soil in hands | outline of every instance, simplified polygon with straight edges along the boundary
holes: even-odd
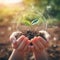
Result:
[[[46,39],[43,33],[40,33],[36,31],[27,30],[27,31],[20,33],[22,34],[16,34],[18,35],[14,37],[16,37],[16,39],[20,37],[18,36],[24,35],[30,39],[28,40],[30,40],[36,36],[40,36],[46,40]],[[32,45],[32,44],[33,43],[29,44]]]

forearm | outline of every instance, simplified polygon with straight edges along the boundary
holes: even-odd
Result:
[[[18,52],[14,50],[13,51],[11,55],[8,60],[24,60],[24,56],[20,55],[19,52]]]
[[[39,53],[35,55],[35,59],[38,60],[48,60],[48,56],[46,52],[47,51],[45,51],[41,52],[39,55]]]

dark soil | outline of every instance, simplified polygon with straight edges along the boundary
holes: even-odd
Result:
[[[34,36],[38,36],[38,33],[35,31],[29,31],[31,30],[27,31],[26,32],[24,35],[29,38],[30,41],[33,37],[34,39]]]
[[[46,40],[44,33],[40,33],[36,31],[32,31],[28,30],[29,31],[26,31],[20,34],[19,33],[15,36],[16,38],[16,39],[20,37],[18,36],[24,35],[30,39],[28,40],[30,40],[36,36],[40,36]]]
[[[14,37],[16,37],[16,40],[19,36],[24,35],[30,39],[28,40],[30,40],[36,36],[40,36],[45,39],[43,40],[46,40],[44,33],[40,33],[36,31],[32,31],[28,30],[29,31],[26,31],[20,34],[18,34]],[[33,43],[29,44],[32,45],[32,44]]]

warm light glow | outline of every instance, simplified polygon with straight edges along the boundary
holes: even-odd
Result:
[[[0,4],[13,4],[18,3],[23,1],[21,0],[0,0]]]

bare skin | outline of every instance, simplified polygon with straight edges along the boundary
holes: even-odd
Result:
[[[45,50],[48,46],[48,41],[46,41],[41,37],[40,36],[36,37],[35,37],[30,40],[26,37],[23,35],[21,36],[16,40],[13,39],[15,39],[14,34],[10,39],[10,40],[15,40],[13,42],[12,44],[13,50],[13,51],[9,59],[10,60],[24,60],[26,54],[31,50],[32,52],[35,56],[35,60],[48,60],[47,57],[48,57]],[[34,46],[30,46],[30,43],[34,44],[32,45]]]
[[[12,43],[13,47],[14,48],[12,53],[9,59],[10,60],[24,60],[24,56],[25,56],[29,49],[28,48],[29,42],[28,38],[22,35],[22,36],[19,37],[16,41],[17,42]]]
[[[44,39],[39,36],[38,37],[34,37],[31,41],[32,41],[33,45],[31,48],[35,56],[35,60],[48,60],[48,58],[47,54],[45,50],[48,46],[48,42],[44,40]]]

